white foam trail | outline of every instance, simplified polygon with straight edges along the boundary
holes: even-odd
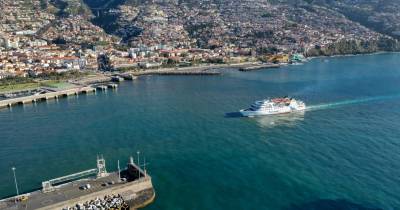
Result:
[[[370,97],[359,99],[348,100],[337,102],[329,103],[325,104],[313,105],[307,107],[307,110],[314,110],[329,109],[344,106],[348,105],[357,104],[375,101],[380,101],[393,99],[398,98],[400,97],[400,95],[390,95],[386,96],[382,96]]]

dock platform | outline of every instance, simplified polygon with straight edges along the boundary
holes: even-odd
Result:
[[[136,209],[153,201],[155,194],[150,177],[145,170],[143,170],[131,161],[124,170],[118,172],[108,173],[100,168],[98,171],[97,177],[87,178],[65,183],[46,189],[45,188],[45,182],[43,182],[43,189],[26,194],[0,200],[0,210],[30,210],[37,209],[41,210],[68,209],[79,209],[78,206],[82,209],[86,209],[97,205],[98,208],[109,209],[105,205],[110,205],[115,209]],[[119,202],[111,202],[108,204],[106,201],[116,196]]]
[[[114,83],[110,83],[108,84],[98,85],[78,87],[59,91],[45,90],[48,92],[44,93],[38,94],[20,97],[7,99],[3,100],[0,100],[0,108],[12,107],[13,106],[17,105],[21,105],[39,102],[39,101],[43,101],[61,98],[64,97],[72,96],[76,96],[82,94],[87,94],[91,92],[101,91],[105,91],[109,88],[114,89],[118,88],[118,85]]]
[[[0,108],[9,107],[20,104],[23,104],[32,103],[44,100],[55,99],[72,95],[77,95],[85,93],[94,92],[97,90],[95,88],[88,86],[84,86],[86,87],[80,87],[64,90],[52,92],[49,92],[41,94],[26,96],[15,98],[8,99],[4,100],[0,100]]]

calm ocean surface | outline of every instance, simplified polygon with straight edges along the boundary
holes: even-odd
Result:
[[[15,165],[20,188],[23,192],[41,187],[41,181],[95,167],[96,154],[104,154],[109,171],[116,170],[117,160],[125,163],[138,150],[145,156],[156,191],[156,201],[145,210],[185,210],[266,209],[270,210],[325,209],[333,205],[335,209],[365,209],[400,209],[400,54],[380,54],[364,56],[313,59],[305,65],[289,66],[278,69],[249,72],[227,71],[221,76],[155,76],[143,77],[136,81],[120,83],[119,90],[62,99],[52,101],[0,110],[0,198],[15,194],[11,167]],[[303,113],[284,115],[279,117],[241,118],[232,113],[248,106],[257,99],[290,95],[305,101],[312,109]]]

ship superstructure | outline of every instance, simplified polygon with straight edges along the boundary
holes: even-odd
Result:
[[[250,117],[264,115],[268,115],[279,114],[288,113],[296,111],[301,111],[305,110],[306,106],[304,102],[297,100],[293,98],[285,97],[281,98],[267,99],[257,101],[255,102],[247,109],[240,110],[240,112],[243,116]]]

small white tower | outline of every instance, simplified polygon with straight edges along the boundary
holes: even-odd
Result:
[[[108,175],[107,171],[106,170],[106,165],[105,160],[102,155],[100,159],[99,155],[97,158],[97,166],[98,172],[97,177],[104,177]]]

